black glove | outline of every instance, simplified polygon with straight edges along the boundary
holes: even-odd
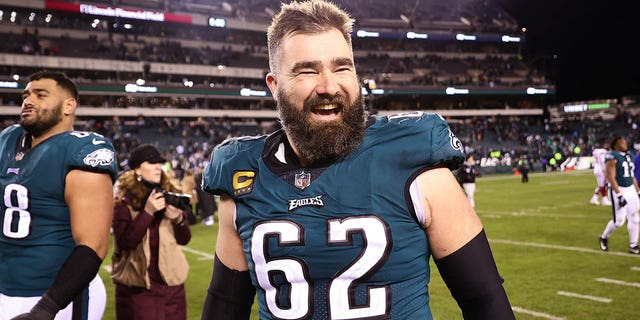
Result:
[[[619,195],[617,196],[618,200],[619,208],[620,208],[624,207],[627,203],[627,202],[623,196],[621,195]]]
[[[53,320],[59,309],[55,302],[45,295],[38,301],[38,303],[28,312],[17,316],[11,319],[13,320]]]

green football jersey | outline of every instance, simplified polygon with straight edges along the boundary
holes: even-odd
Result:
[[[439,115],[417,112],[390,116],[376,116],[369,119],[362,145],[348,156],[324,167],[302,167],[295,161],[282,130],[267,136],[238,138],[227,141],[214,149],[211,162],[203,174],[203,189],[216,194],[229,194],[236,202],[236,227],[242,241],[253,284],[257,287],[260,319],[355,319],[359,318],[392,319],[430,319],[428,286],[429,278],[429,247],[425,231],[418,221],[410,196],[409,186],[417,175],[431,168],[444,166],[455,170],[463,161],[462,145]]]
[[[619,186],[624,187],[628,187],[633,185],[634,173],[634,163],[630,155],[626,152],[611,151],[605,155],[605,162],[616,159],[616,175],[615,179]]]
[[[95,133],[75,131],[64,132],[51,137],[32,148],[25,132],[18,124],[5,129],[0,135],[0,191],[2,195],[0,222],[2,229],[0,236],[0,292],[10,296],[41,296],[53,282],[57,273],[76,245],[72,236],[69,212],[64,196],[65,178],[70,171],[76,169],[107,173],[115,180],[117,173],[117,164],[115,152],[111,142],[102,136]]]

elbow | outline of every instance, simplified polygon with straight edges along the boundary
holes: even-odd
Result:
[[[183,237],[180,237],[176,238],[176,242],[180,245],[186,245],[190,242],[191,236],[192,235],[187,235]]]

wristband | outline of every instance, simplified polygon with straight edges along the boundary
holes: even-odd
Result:
[[[92,248],[84,245],[77,245],[73,251],[59,270],[55,280],[45,294],[61,309],[65,308],[73,300],[86,288],[96,275],[102,262],[100,258]]]
[[[462,247],[444,258],[434,261],[445,283],[461,309],[464,319],[485,320],[514,320],[515,316],[503,286],[503,278],[499,275],[484,229]]]
[[[21,314],[12,318],[11,320],[53,320],[60,309],[53,300],[51,300],[45,293],[37,303],[29,312]]]
[[[225,319],[234,320],[242,320],[249,319],[256,290],[251,281],[249,271],[239,271],[230,269],[221,262],[216,254],[214,257],[214,270],[205,300],[201,320]]]

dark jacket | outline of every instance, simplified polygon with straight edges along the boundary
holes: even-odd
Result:
[[[457,170],[456,177],[457,179],[460,184],[469,183],[475,183],[476,177],[480,175],[480,173],[477,169],[475,165],[472,165],[465,163]]]

